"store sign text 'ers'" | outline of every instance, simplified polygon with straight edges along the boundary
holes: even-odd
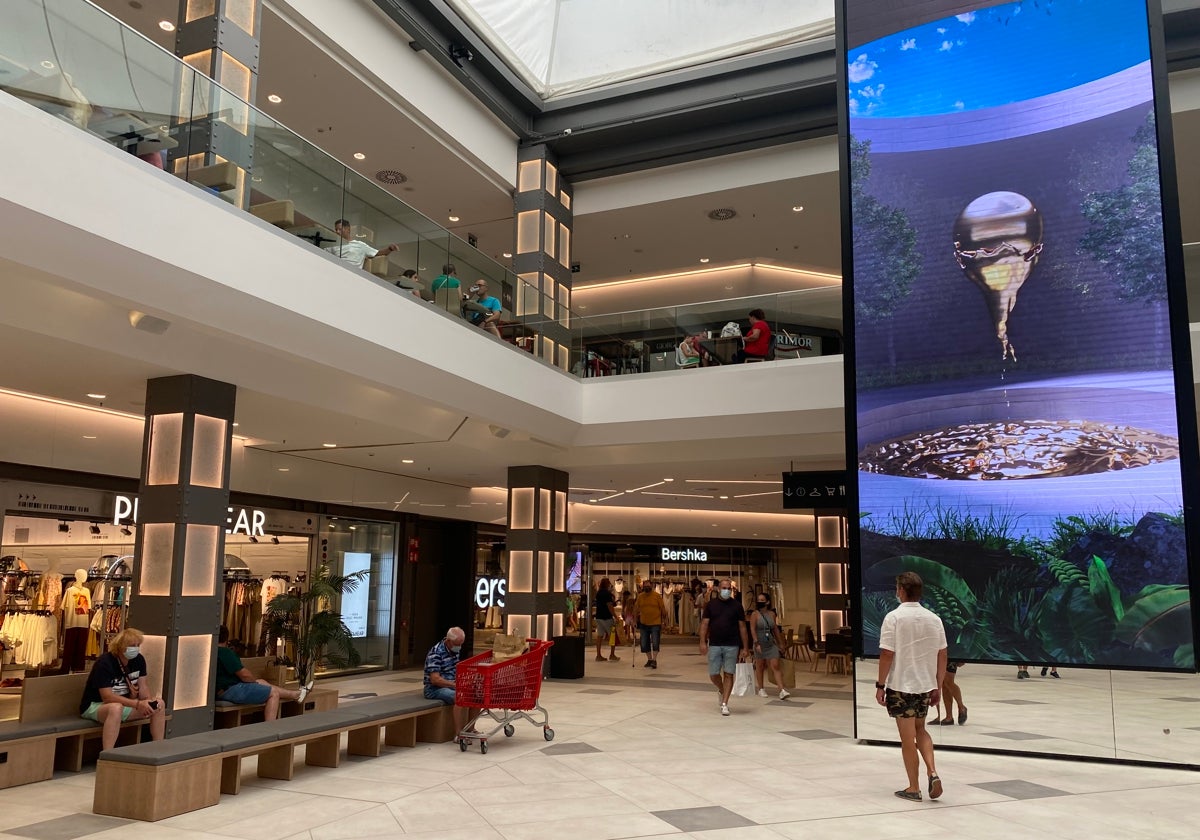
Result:
[[[506,578],[480,578],[477,582],[475,593],[475,603],[478,608],[485,609],[495,606],[501,608],[505,608],[505,601],[507,582]]]
[[[258,509],[236,508],[236,517],[234,507],[227,508],[230,515],[227,519],[228,526],[226,530],[227,534],[244,534],[257,537],[265,536],[264,528],[267,514]],[[136,524],[138,519],[138,500],[118,494],[116,500],[113,524],[120,525],[129,522]]]
[[[669,548],[663,547],[661,550],[661,558],[663,561],[708,562],[707,552],[703,550],[693,549],[674,550]]]

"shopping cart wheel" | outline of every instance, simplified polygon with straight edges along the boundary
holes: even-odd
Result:
[[[481,754],[487,754],[488,750],[488,744],[486,740],[482,740],[480,743],[480,748]]]
[[[459,740],[460,752],[466,752],[468,748],[468,742],[464,739]]]
[[[548,727],[544,727],[544,737],[546,741],[553,741],[555,733],[553,729],[547,726]]]
[[[515,731],[515,727],[510,724],[506,724],[503,730],[506,737],[512,737]]]

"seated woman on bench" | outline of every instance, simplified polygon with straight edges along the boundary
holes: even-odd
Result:
[[[228,646],[229,632],[225,625],[220,625],[217,654],[216,689],[217,699],[236,704],[264,704],[264,721],[276,720],[281,700],[303,702],[308,692],[307,687],[296,690],[284,689],[257,678],[245,667],[236,653]]]
[[[101,737],[103,749],[108,750],[115,746],[122,722],[129,720],[148,719],[153,740],[164,739],[166,707],[161,698],[152,695],[147,678],[147,663],[139,648],[145,636],[137,629],[127,628],[109,642],[107,652],[101,655],[94,664],[89,674],[80,706],[80,715],[86,719],[100,723],[103,728]]]

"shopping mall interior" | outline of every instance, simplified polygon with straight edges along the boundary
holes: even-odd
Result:
[[[1193,834],[1186,803],[1200,792],[1200,681],[1194,668],[1059,667],[1036,657],[1027,680],[1011,662],[969,657],[959,673],[964,723],[930,727],[947,792],[934,803],[897,800],[905,776],[894,725],[875,703],[876,659],[851,655],[857,605],[853,508],[793,503],[784,473],[844,474],[848,465],[843,191],[836,2],[698,0],[690,11],[631,0],[342,0],[13,0],[0,9],[0,277],[0,617],[0,837],[109,837],[144,828],[163,838],[542,838],[580,829],[604,837],[831,837],[863,832],[962,838],[1061,834],[1161,838]],[[240,653],[273,680],[296,686],[296,647],[268,631],[271,598],[304,595],[327,568],[363,583],[332,599],[349,632],[348,657],[316,658],[317,714],[349,714],[386,698],[420,698],[425,653],[458,624],[475,654],[514,627],[557,639],[536,704],[546,714],[469,743],[387,741],[372,753],[343,731],[323,767],[314,741],[284,774],[257,753],[222,773],[219,802],[145,826],[97,805],[99,737],[82,741],[78,758],[46,734],[40,702],[75,710],[46,687],[80,679],[123,628],[161,614],[139,604],[139,558],[164,514],[149,469],[156,385],[179,377],[233,385],[215,587],[204,622],[227,625]],[[1165,206],[1183,244],[1176,279],[1187,286],[1186,357],[1200,348],[1200,3],[1195,0],[1150,2],[1160,124],[1170,114],[1174,175]],[[744,598],[769,593],[780,617],[787,691],[734,697],[723,717],[698,646],[699,606],[726,577]],[[622,593],[649,583],[667,603],[660,666],[651,669],[620,620],[612,658],[592,619],[596,587],[606,578]],[[554,547],[525,544],[514,470],[534,465],[566,478],[536,509]],[[969,26],[977,6],[1046,15],[1077,0],[935,3],[926,14]],[[732,364],[745,336],[761,310],[774,340],[761,364]],[[54,772],[28,776],[34,740],[49,745]]]

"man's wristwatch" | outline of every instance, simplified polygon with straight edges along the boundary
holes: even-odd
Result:
[[[886,685],[884,683],[876,682],[874,687],[878,690],[884,690],[886,689]]]

